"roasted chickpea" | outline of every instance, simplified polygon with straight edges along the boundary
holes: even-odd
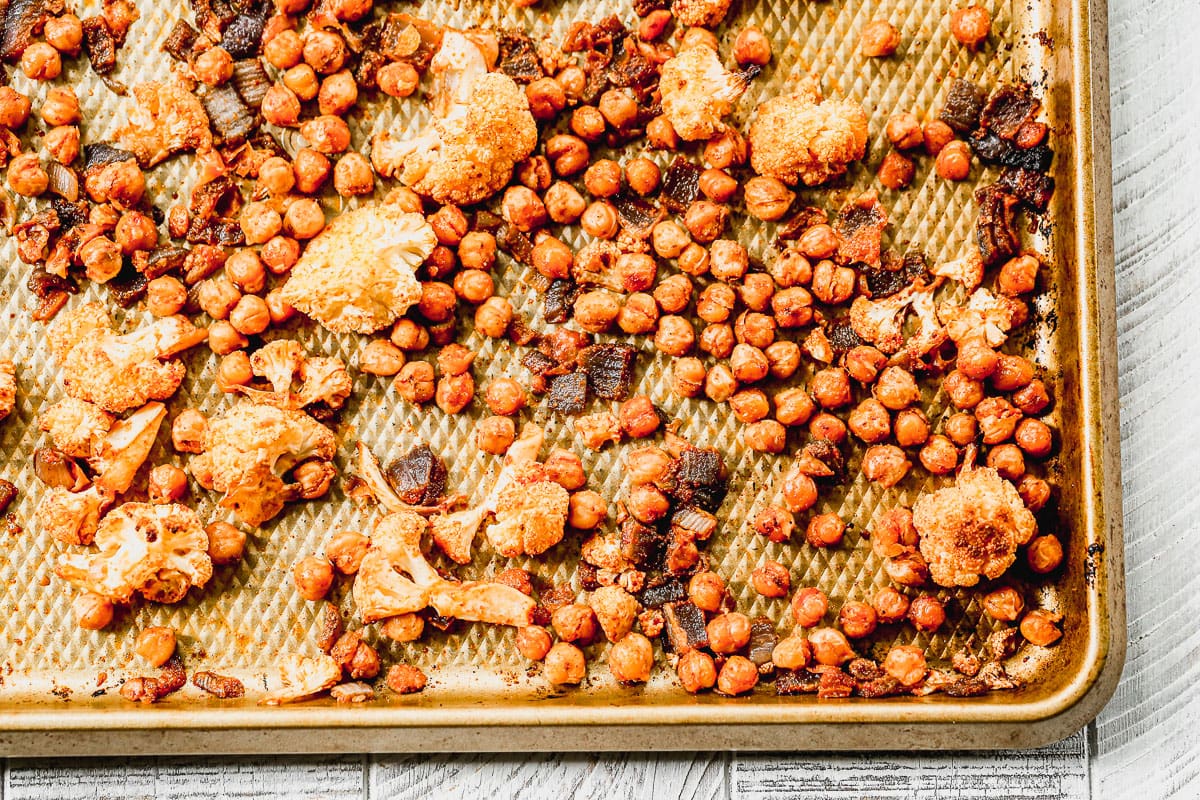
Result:
[[[901,585],[910,586],[919,586],[924,584],[929,580],[930,574],[928,566],[923,557],[918,552],[906,553],[890,559],[885,564],[885,572],[892,581]]]
[[[580,223],[584,231],[592,236],[603,239],[613,239],[619,231],[619,219],[615,208],[608,202],[600,200],[588,205],[581,218]]]
[[[670,502],[664,493],[656,487],[650,484],[640,484],[632,487],[628,494],[626,505],[630,514],[636,519],[644,524],[652,524],[663,518],[670,511]]]
[[[85,269],[85,273],[88,279],[96,283],[104,283],[116,277],[121,270],[123,262],[121,250],[118,245],[106,236],[96,236],[77,250],[77,257]]]
[[[809,390],[814,400],[824,408],[829,409],[841,407],[849,404],[852,399],[848,373],[840,367],[829,367],[816,372],[810,380]]]
[[[1059,540],[1051,535],[1041,535],[1030,541],[1026,549],[1026,559],[1032,571],[1039,574],[1045,574],[1051,572],[1060,566],[1064,557],[1063,549]]]
[[[229,315],[229,322],[236,331],[247,336],[260,334],[268,328],[271,322],[270,313],[265,301],[260,296],[246,294],[242,296]]]
[[[559,83],[568,99],[576,102],[580,100],[587,87],[587,76],[582,68],[574,64],[570,64],[562,69],[554,78]]]
[[[881,184],[890,189],[899,190],[909,185],[915,176],[915,165],[911,159],[896,151],[890,151],[885,156],[880,166],[877,174]]]
[[[370,546],[370,540],[365,536],[359,533],[351,531],[339,531],[333,535],[325,548],[325,555],[337,571],[346,575],[353,575],[357,572]]]
[[[769,364],[769,372],[772,377],[782,380],[786,380],[794,375],[799,368],[801,361],[801,351],[799,345],[792,341],[781,340],[772,343],[765,348],[764,352]]]
[[[72,602],[72,609],[79,627],[86,630],[101,630],[111,624],[114,614],[114,605],[106,597],[88,592],[84,592],[77,595]]]
[[[770,403],[765,393],[758,389],[745,389],[739,391],[729,399],[729,404],[736,418],[743,423],[755,423],[766,418],[770,412]],[[755,437],[762,437],[766,432],[758,432]],[[769,436],[775,436],[772,431]]]
[[[692,236],[697,242],[708,243],[718,238],[724,230],[729,214],[728,208],[706,200],[699,200],[692,203],[685,213],[684,224]]]
[[[305,147],[298,150],[293,161],[293,168],[295,179],[295,188],[305,194],[313,194],[318,192],[329,176],[331,171],[331,165],[329,160],[326,156],[314,149]]]
[[[708,571],[702,571],[693,575],[688,584],[688,599],[701,610],[710,613],[715,613],[721,609],[726,597],[726,589],[724,581],[715,573]]]
[[[954,140],[945,144],[938,153],[935,162],[935,168],[939,176],[946,180],[957,181],[963,181],[969,177],[971,165],[971,156],[969,146],[960,140]]]
[[[859,50],[865,57],[886,57],[894,54],[900,43],[900,32],[885,19],[875,19],[865,24],[859,34]]]
[[[710,648],[716,653],[725,654],[734,653],[745,647],[749,642],[751,630],[751,622],[747,616],[738,612],[728,612],[715,617],[707,623],[707,631]]]
[[[776,453],[782,453],[786,445],[786,428],[779,422],[769,419],[764,419],[745,426],[743,430],[743,441],[746,446],[758,452]]]
[[[959,370],[953,370],[943,380],[942,386],[953,406],[961,410],[972,409],[979,405],[984,398],[984,387],[982,382],[971,378]]]
[[[687,275],[677,274],[666,278],[654,288],[653,297],[660,308],[665,312],[671,314],[677,314],[685,310],[690,303],[693,291],[693,283]],[[730,329],[730,336],[732,339],[732,329]]]
[[[537,120],[551,120],[566,106],[567,98],[562,86],[558,81],[552,78],[539,78],[526,85],[525,90],[531,113]]]
[[[954,140],[954,131],[944,121],[934,119],[925,123],[922,130],[923,141],[927,153],[932,156],[937,156],[945,146]]]
[[[162,276],[151,281],[147,285],[146,302],[147,309],[156,317],[166,317],[179,313],[187,303],[187,291],[182,282],[172,276]]]
[[[495,265],[497,248],[495,239],[492,234],[481,231],[470,231],[463,235],[458,245],[457,253],[462,266],[467,270],[480,270],[486,273]],[[481,298],[478,303],[487,298]]]
[[[610,197],[620,192],[622,185],[622,173],[620,165],[615,161],[608,159],[601,159],[592,163],[584,173],[584,185],[590,193],[598,197]]]
[[[602,120],[618,130],[627,128],[635,123],[639,113],[638,104],[628,89],[613,88],[606,91],[600,96],[598,103],[598,110]],[[589,127],[589,131],[594,129],[594,122]],[[603,121],[600,128],[603,133]],[[590,107],[583,106],[580,110]],[[574,118],[571,125],[574,127]],[[588,138],[580,133],[583,138]]]
[[[362,154],[350,152],[343,155],[335,164],[333,170],[333,179],[335,191],[341,196],[347,197],[370,194],[374,191],[374,175],[369,161]]]
[[[771,310],[771,304],[775,291],[775,283],[769,274],[756,272],[745,275],[739,293],[743,303],[752,311],[760,313]],[[774,321],[771,325],[773,330]]]
[[[993,619],[1000,621],[1012,622],[1017,620],[1024,608],[1024,601],[1019,591],[1012,586],[1003,586],[995,589],[985,595],[982,599],[982,606],[986,614]]]
[[[583,171],[587,166],[590,156],[587,143],[579,137],[567,134],[558,134],[551,137],[546,141],[544,151],[546,156],[550,161],[556,174],[563,177],[567,177]]]
[[[759,675],[757,667],[747,658],[735,655],[728,659],[721,668],[717,680],[717,689],[721,694],[732,696],[743,694],[752,690],[758,681]]]
[[[46,81],[53,80],[61,75],[62,67],[61,56],[56,48],[45,42],[33,42],[27,46],[21,56],[19,61],[22,72],[29,78],[36,81]]]
[[[1044,507],[1051,497],[1051,490],[1049,485],[1046,481],[1031,475],[1025,475],[1018,484],[1018,492],[1023,502],[1030,511],[1036,513]]]
[[[30,116],[31,103],[28,97],[9,86],[0,86],[0,126],[13,130],[22,127]]]
[[[816,414],[809,422],[809,432],[812,437],[829,441],[835,444],[841,444],[847,439],[847,429],[845,423],[835,415],[823,411]]]
[[[911,149],[923,144],[924,138],[920,125],[915,115],[910,112],[900,112],[890,117],[886,126],[885,133],[890,143],[898,149],[903,150]]]
[[[865,602],[851,601],[844,604],[839,613],[838,622],[844,634],[850,638],[864,638],[875,632],[878,624],[878,617],[875,609]]]
[[[907,617],[910,622],[919,630],[930,632],[937,630],[946,620],[946,615],[942,604],[937,598],[927,595],[922,595],[911,601]]]
[[[733,50],[734,59],[740,66],[745,67],[750,65],[765,66],[770,60],[772,55],[770,41],[758,26],[749,25],[742,29],[734,41]]]
[[[678,257],[677,265],[681,271],[689,275],[698,276],[705,275],[709,271],[710,258],[708,249],[698,243],[693,242],[687,245]]]
[[[877,591],[872,600],[872,607],[875,611],[878,622],[885,624],[897,622],[903,619],[907,614],[910,603],[908,597],[891,587],[883,587]]]
[[[215,354],[223,356],[248,346],[249,340],[241,333],[227,320],[218,320],[209,326],[208,339],[208,344],[211,351]]]
[[[196,409],[183,409],[174,419],[172,425],[172,442],[176,451],[195,454],[203,451],[203,440],[206,434],[208,425],[206,417]]]
[[[653,645],[643,634],[631,632],[612,645],[608,657],[609,668],[614,678],[621,683],[643,683],[648,681],[654,665]]]
[[[40,111],[43,121],[50,126],[60,126],[73,125],[80,120],[80,110],[79,103],[74,91],[68,87],[53,87],[48,91]]]
[[[575,491],[583,488],[586,484],[586,478],[581,459],[575,453],[562,449],[555,448],[549,455],[544,463],[545,474],[548,479],[557,483],[568,491]]]
[[[785,503],[789,511],[797,513],[808,510],[814,506],[818,497],[816,485],[812,478],[797,469],[792,469],[785,475],[783,489]]]
[[[404,365],[394,380],[393,385],[400,397],[412,403],[421,404],[433,399],[435,394],[435,375],[433,366],[425,361],[413,361]]]
[[[769,560],[758,567],[752,572],[751,581],[757,593],[768,598],[785,598],[790,590],[790,575],[787,568],[777,561]]]
[[[879,401],[873,398],[867,398],[858,404],[850,413],[847,419],[847,423],[850,430],[856,437],[869,444],[881,442],[887,439],[891,432],[891,420],[887,410]]]
[[[407,664],[397,663],[390,666],[385,679],[385,683],[389,690],[399,695],[403,695],[422,692],[427,682],[427,677],[420,669]]]
[[[526,404],[525,392],[521,384],[511,378],[499,377],[492,380],[488,385],[485,391],[485,402],[494,415],[510,416],[519,412]]]
[[[732,375],[738,381],[744,383],[751,383],[759,381],[766,377],[769,372],[770,364],[761,349],[749,344],[739,343],[733,349],[729,364]]]
[[[1015,391],[1028,385],[1034,379],[1034,366],[1029,360],[1017,355],[998,354],[996,366],[990,377],[993,387],[999,391]]]
[[[283,299],[281,288],[278,287],[269,291],[265,298],[271,320],[271,324],[277,326],[285,323],[295,315],[295,309]]]
[[[922,650],[918,647],[910,645],[896,645],[891,648],[881,665],[886,673],[905,687],[913,687],[919,684],[925,677],[928,671],[926,659]]]
[[[319,74],[326,75],[336,72],[344,65],[347,55],[347,49],[345,43],[339,35],[329,30],[310,30],[303,37],[302,55],[305,62]]]
[[[1020,620],[1020,632],[1025,639],[1035,646],[1048,646],[1059,640],[1062,635],[1061,624],[1063,615],[1042,609],[1035,609],[1030,611]]]
[[[738,185],[737,180],[721,169],[710,168],[705,170],[700,176],[699,185],[701,192],[706,197],[716,203],[724,203],[729,201],[737,191]]]
[[[652,296],[644,293],[635,293],[628,296],[617,317],[617,323],[621,330],[630,334],[645,334],[654,330],[657,324],[659,313],[657,304]]]
[[[680,657],[676,669],[681,686],[686,691],[694,694],[712,687],[717,681],[717,672],[714,660],[710,655],[699,650],[689,650]]]
[[[850,267],[839,266],[828,260],[820,260],[813,268],[811,287],[813,295],[818,299],[827,304],[836,305],[847,302],[853,295],[856,283],[856,272]]]
[[[74,13],[68,12],[56,17],[48,17],[44,24],[43,34],[47,42],[59,52],[74,56],[79,53],[83,37],[81,20]]]
[[[491,416],[481,420],[476,427],[476,444],[481,451],[495,455],[505,454],[515,439],[515,422],[509,417]]]
[[[898,556],[915,547],[918,542],[918,535],[913,523],[913,516],[909,509],[902,507],[895,507],[882,514],[876,522],[870,534],[873,553],[882,558],[889,558]]]
[[[930,473],[937,475],[949,474],[956,468],[958,460],[958,453],[952,441],[943,435],[935,435],[930,437],[920,451],[918,456],[921,463]]]
[[[819,625],[828,609],[828,598],[821,590],[811,587],[805,587],[797,591],[790,602],[790,609],[796,624],[802,627],[809,628]]]
[[[147,486],[148,497],[152,503],[163,504],[179,502],[185,497],[188,491],[187,475],[183,470],[176,466],[168,464],[162,464],[154,467],[150,473]]]
[[[786,185],[774,178],[755,176],[747,181],[744,187],[743,195],[748,213],[762,221],[777,221],[785,216],[796,196]]]
[[[1024,418],[1018,424],[1014,433],[1014,440],[1020,449],[1034,458],[1044,458],[1049,455],[1053,447],[1053,433],[1049,426],[1040,420],[1032,418]]]
[[[411,96],[416,90],[420,83],[420,75],[410,63],[401,61],[387,64],[379,69],[376,80],[381,91],[391,97],[404,98]]]
[[[672,389],[675,394],[682,397],[695,397],[703,390],[707,377],[704,365],[698,358],[690,357],[676,359],[672,365]]]
[[[593,610],[588,606],[576,603],[571,603],[560,607],[552,613],[551,624],[561,640],[569,642],[578,642],[584,645],[589,644],[595,639],[598,627],[597,619]]]
[[[329,560],[315,555],[311,555],[304,558],[296,564],[293,570],[293,578],[296,588],[303,598],[310,601],[316,601],[322,599],[328,592],[332,585],[334,576],[333,567]]]
[[[894,445],[886,444],[868,446],[862,457],[861,468],[863,475],[872,481],[886,488],[890,488],[900,482],[907,474],[912,465],[903,450]]]
[[[856,657],[845,635],[841,632],[832,628],[823,627],[814,629],[809,635],[808,639],[816,663],[827,666],[839,666]]]
[[[1049,407],[1051,401],[1044,382],[1039,379],[1034,379],[1026,386],[1020,389],[1012,395],[1012,402],[1019,410],[1028,415],[1036,415],[1041,413]]]
[[[604,116],[596,106],[583,105],[576,108],[572,113],[569,124],[572,132],[586,143],[596,143],[603,137],[606,127],[606,121]]]
[[[553,221],[559,224],[572,224],[580,218],[587,206],[585,199],[571,184],[562,181],[558,181],[551,185],[545,193],[544,202],[548,217]]]
[[[661,177],[660,169],[653,161],[644,157],[637,157],[629,162],[625,168],[626,179],[631,189],[640,195],[646,196],[652,193],[658,188]]]
[[[248,355],[244,351],[238,350],[223,356],[218,366],[215,383],[221,391],[228,393],[236,392],[239,387],[247,386],[254,377]]]
[[[1021,449],[1013,444],[1000,444],[990,449],[987,458],[987,465],[996,470],[1002,477],[1014,482],[1018,481],[1025,474],[1025,465],[1024,456]]]
[[[517,632],[515,642],[517,648],[521,655],[532,661],[539,661],[544,660],[552,647],[553,640],[548,631],[539,626],[528,626],[520,628]]]
[[[158,234],[154,221],[147,215],[137,211],[128,211],[123,213],[117,223],[114,233],[114,237],[123,254],[129,255],[139,250],[150,250],[157,244]]]
[[[228,51],[220,47],[212,47],[198,55],[192,63],[193,73],[200,82],[209,86],[216,86],[224,83],[232,78],[234,70],[233,58]]]
[[[598,333],[607,330],[618,316],[621,306],[619,299],[615,294],[604,290],[595,290],[580,294],[576,299],[574,305],[574,315],[576,323],[585,330]]]
[[[404,352],[390,341],[382,339],[373,339],[365,345],[359,356],[358,366],[359,370],[367,374],[388,377],[396,375],[404,366],[406,359]]]
[[[806,529],[806,540],[811,546],[821,548],[835,546],[841,542],[845,531],[845,522],[835,513],[831,512],[812,516]]]
[[[714,283],[705,288],[697,301],[697,315],[703,320],[711,324],[722,323],[728,320],[736,303],[737,294],[733,288],[723,283]]]
[[[549,650],[544,657],[543,674],[549,683],[557,686],[579,684],[586,675],[586,660],[581,650],[577,647],[566,642],[557,642]]]
[[[13,158],[8,167],[7,178],[10,187],[16,194],[26,197],[35,197],[44,193],[48,187],[49,181],[48,175],[42,166],[36,153],[24,153]]]
[[[256,294],[262,291],[265,286],[266,274],[263,263],[256,252],[248,249],[236,251],[229,256],[224,265],[225,273],[235,286],[243,292],[250,294]]]
[[[790,388],[777,393],[774,399],[776,410],[776,418],[786,426],[801,425],[808,422],[815,410],[815,405],[811,397],[802,388]]]
[[[1018,422],[1023,418],[1021,412],[1005,399],[998,397],[987,397],[980,401],[975,408],[975,415],[982,437],[983,443],[989,445],[998,444],[1011,438]]]
[[[729,127],[706,142],[704,149],[704,159],[712,169],[720,175],[713,176],[727,185],[729,176],[722,171],[730,167],[743,165],[747,160],[749,152],[748,142],[735,128]],[[704,178],[702,173],[701,180],[701,191],[712,199],[717,199],[703,189]],[[736,189],[736,180],[732,189],[728,189],[727,195],[731,197]]]
[[[658,412],[650,399],[642,394],[631,398],[621,403],[618,413],[618,418],[622,432],[631,438],[642,438],[650,436],[657,430],[661,422]]]
[[[259,251],[259,256],[264,265],[272,274],[279,275],[286,274],[298,260],[300,250],[298,241],[290,237],[278,235],[268,240]]]
[[[950,416],[943,425],[943,429],[951,441],[958,446],[965,446],[974,441],[977,434],[977,424],[974,416],[964,412],[959,412]]]
[[[741,279],[745,276],[749,266],[749,257],[745,247],[736,241],[725,239],[720,239],[713,242],[710,247],[710,270],[714,278],[718,280],[731,283]]]
[[[500,338],[504,336],[513,318],[513,311],[511,303],[507,298],[493,296],[484,301],[476,310],[474,321],[475,329],[483,335],[492,338]]]
[[[574,528],[581,530],[593,530],[601,524],[607,516],[607,504],[604,499],[599,493],[589,490],[585,490],[574,493],[570,496],[568,523]]]
[[[652,119],[647,123],[646,130],[647,141],[652,148],[665,150],[676,150],[680,144],[678,136],[670,122],[665,116],[659,116]]]
[[[240,217],[240,225],[248,244],[262,244],[280,232],[282,225],[282,219],[277,211],[264,202],[250,202],[243,207]]]
[[[978,48],[989,37],[991,30],[991,16],[987,9],[979,5],[972,5],[952,12],[950,16],[950,30],[955,39],[961,44],[973,50]]]
[[[263,55],[269,64],[280,70],[286,70],[299,64],[302,58],[303,43],[299,34],[293,29],[286,29],[278,33],[263,45]]]
[[[58,126],[47,131],[43,138],[43,145],[54,160],[65,165],[71,164],[78,157],[80,150],[80,134],[77,126]]]
[[[1001,293],[1010,296],[1017,296],[1034,291],[1036,287],[1037,276],[1040,266],[1039,262],[1036,257],[1026,254],[1011,259],[1002,266],[998,278],[998,287]]]
[[[930,425],[926,416],[919,408],[908,408],[897,413],[894,424],[894,430],[897,443],[902,447],[914,447],[923,445],[928,441],[930,433]]]
[[[696,337],[691,323],[687,318],[674,315],[665,315],[659,319],[659,326],[654,338],[654,343],[658,350],[667,355],[678,357],[687,355],[695,345]]]
[[[424,620],[418,613],[407,613],[387,618],[380,626],[380,633],[393,641],[404,643],[415,641],[421,637],[425,626]]]
[[[152,666],[160,667],[164,664],[174,655],[176,648],[176,634],[173,628],[162,626],[151,626],[142,630],[138,635],[135,641],[135,653]]]

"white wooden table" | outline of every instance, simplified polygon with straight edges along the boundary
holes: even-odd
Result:
[[[434,798],[445,799],[680,798],[779,799],[918,798],[922,800],[1048,798],[1111,800],[1200,797],[1200,574],[1192,546],[1200,546],[1200,494],[1191,482],[1200,477],[1200,125],[1200,3],[1195,0],[1109,0],[1116,232],[1118,324],[1130,647],[1123,680],[1110,706],[1085,730],[1053,748],[1025,754],[774,756],[712,754],[587,756],[519,755],[402,757],[147,759],[9,763],[5,770],[2,800],[182,798],[307,798]]]

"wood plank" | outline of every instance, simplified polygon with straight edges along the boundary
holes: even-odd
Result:
[[[615,797],[635,799],[668,798],[683,800],[720,800],[726,797],[726,754],[615,754],[601,755],[569,754],[514,755],[492,754],[457,756],[453,755],[379,757],[371,761],[368,773],[368,799],[373,800],[421,800],[435,796],[440,800],[480,800],[519,797],[523,800],[608,800]]]
[[[1064,741],[1041,750],[988,753],[859,754],[813,756],[774,754],[736,754],[731,765],[731,800],[858,800],[867,796],[873,800],[1039,800],[1089,800],[1088,740],[1082,731]]]
[[[1200,202],[1200,160],[1192,143],[1200,116],[1200,44],[1200,6],[1192,0],[1163,0],[1155,4],[1116,0],[1110,2],[1110,50],[1112,86],[1115,229],[1127,578],[1129,648],[1123,681],[1096,725],[1094,778],[1096,798],[1195,798],[1200,788],[1200,629],[1200,575],[1192,563],[1200,514],[1200,498],[1192,488],[1200,468],[1198,398],[1200,394],[1200,318],[1193,305],[1200,296],[1200,273],[1194,264],[1200,245],[1200,227],[1194,213]]]
[[[279,800],[362,800],[364,792],[364,758],[360,756],[291,758],[260,756],[256,757],[201,757],[181,759],[100,759],[16,761],[9,763],[5,772],[3,800]]]

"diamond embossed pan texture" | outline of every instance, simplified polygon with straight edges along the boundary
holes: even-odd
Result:
[[[600,666],[579,690],[550,693],[515,649],[513,629],[462,624],[406,645],[373,638],[386,664],[402,659],[423,668],[431,680],[424,693],[400,698],[384,692],[368,707],[339,707],[328,698],[276,709],[255,706],[266,674],[284,653],[315,653],[319,606],[302,600],[291,584],[290,567],[342,528],[368,532],[375,520],[336,489],[320,501],[297,504],[253,535],[242,564],[219,569],[207,587],[176,606],[136,605],[102,633],[79,630],[71,614],[73,591],[52,574],[53,559],[67,548],[40,533],[34,517],[41,485],[32,473],[31,453],[44,437],[35,424],[38,410],[62,396],[42,325],[29,321],[32,300],[10,236],[0,246],[0,353],[18,362],[18,409],[0,428],[0,474],[20,489],[0,550],[0,745],[6,753],[515,749],[998,747],[1030,745],[1065,736],[1096,714],[1115,686],[1125,652],[1109,185],[1106,19],[1103,1],[983,0],[994,17],[993,38],[975,54],[951,41],[947,23],[951,0],[801,0],[789,3],[736,2],[720,31],[724,51],[745,23],[758,24],[773,42],[774,60],[736,105],[735,117],[744,124],[758,104],[807,72],[817,75],[827,95],[858,98],[870,116],[869,156],[851,169],[840,191],[803,193],[805,201],[830,208],[869,185],[887,148],[883,125],[894,110],[936,114],[954,77],[965,76],[986,87],[1021,76],[1042,94],[1053,133],[1055,193],[1046,223],[1024,235],[1048,265],[1026,344],[1053,380],[1061,445],[1051,469],[1060,496],[1058,530],[1068,554],[1060,577],[1028,586],[1027,597],[1066,615],[1065,636],[1055,648],[1024,648],[1008,667],[1025,687],[972,699],[941,696],[819,701],[812,695],[777,698],[766,684],[749,697],[689,696],[661,664],[648,686],[632,689],[616,686]],[[793,586],[817,586],[829,595],[834,612],[845,600],[865,600],[888,581],[863,532],[880,512],[937,487],[921,469],[892,490],[867,482],[852,458],[845,485],[822,496],[819,510],[834,510],[851,523],[842,547],[826,550],[769,542],[749,526],[758,510],[776,499],[788,458],[745,451],[728,406],[681,400],[669,391],[669,364],[644,337],[633,337],[639,351],[636,387],[680,423],[680,435],[725,453],[732,484],[718,515],[724,523],[706,551],[746,614],[774,618],[781,632],[791,625],[785,601],[762,598],[749,585],[750,570],[769,557],[790,566]],[[456,417],[403,403],[382,379],[357,374],[352,399],[341,416],[339,469],[349,475],[357,439],[386,461],[425,441],[447,461],[452,488],[481,499],[500,464],[473,445],[474,423],[486,412],[481,401]],[[962,184],[940,180],[923,157],[909,191],[880,193],[891,219],[884,245],[921,247],[934,262],[954,258],[974,232],[973,188],[996,178],[990,169]],[[249,688],[246,699],[217,701],[190,686],[153,707],[134,707],[116,694],[119,679],[146,672],[132,655],[134,635],[147,624],[176,627],[187,667],[239,676]],[[557,42],[572,21],[617,14],[627,22],[636,19],[629,2],[567,1],[521,10],[502,4],[425,2],[398,10],[456,27],[518,25]],[[933,637],[906,626],[876,640],[871,654],[881,657],[893,643],[916,643],[940,660],[960,649],[979,651],[993,627],[971,592],[939,589],[949,620]],[[114,76],[128,85],[169,75],[169,59],[159,50],[183,4],[143,2]],[[78,60],[68,74],[82,101],[85,143],[110,140],[133,100],[117,97]],[[467,579],[516,565],[555,585],[574,580],[580,539],[569,539],[546,558],[507,560],[480,543],[473,563],[458,572]],[[578,444],[562,419],[537,410],[551,444],[582,455],[593,489],[614,500],[622,492],[621,446],[595,453]],[[416,131],[428,117],[422,102],[376,102],[351,120],[355,149],[365,152],[372,133]],[[229,402],[214,385],[216,359],[202,348],[187,357],[188,377],[169,407],[214,411]],[[466,318],[458,339],[479,352],[474,371],[479,386],[496,376],[524,377],[520,347],[472,333]],[[531,270],[501,257],[496,284],[536,331],[546,329]],[[191,158],[180,156],[148,172],[148,190],[162,208],[188,195]],[[904,37],[896,57],[867,59],[857,51],[858,29],[879,16],[892,21]],[[293,323],[287,329],[313,352],[339,355],[352,367],[363,340]],[[773,226],[740,216],[735,234],[760,262],[773,241]],[[945,397],[925,385],[922,399],[932,421],[947,413]],[[224,518],[213,496],[193,486],[202,519]],[[182,464],[164,432],[150,461]],[[16,76],[13,83],[39,103],[47,88]],[[332,598],[350,610],[348,584]]]

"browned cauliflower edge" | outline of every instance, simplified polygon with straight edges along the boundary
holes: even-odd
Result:
[[[716,52],[707,46],[700,45],[688,49],[662,64],[659,86],[663,112],[680,138],[691,141],[709,139],[725,130],[724,116],[730,112],[734,103],[749,86],[749,78],[758,72],[736,73],[725,70]]]
[[[751,167],[758,173],[794,186],[799,180],[810,186],[819,185],[845,173],[848,164],[864,157],[868,134],[868,118],[861,105],[848,99],[824,100],[815,79],[805,77],[792,93],[773,97],[761,105],[749,130]]]

